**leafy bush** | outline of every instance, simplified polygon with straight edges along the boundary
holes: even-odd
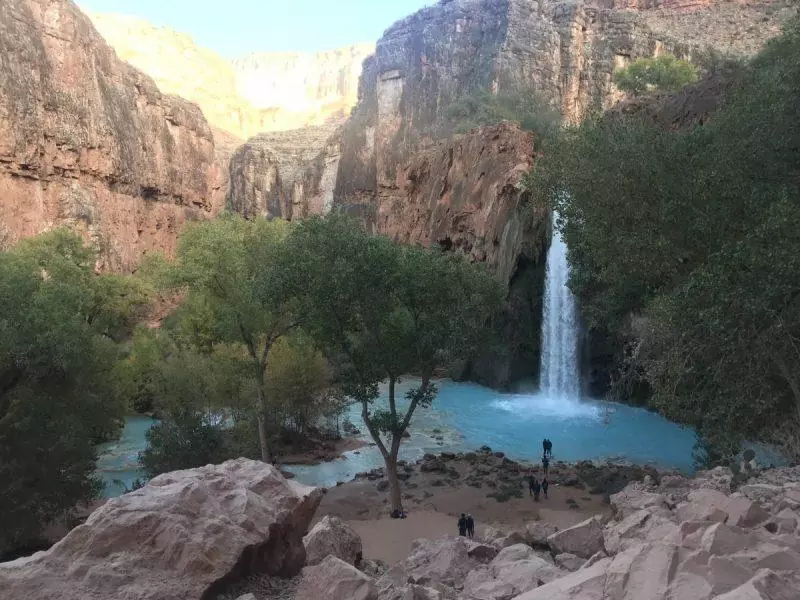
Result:
[[[679,59],[672,55],[667,54],[658,57],[638,59],[626,67],[617,69],[614,74],[614,81],[619,89],[635,94],[641,94],[653,91],[676,91],[689,84],[698,81],[697,68],[689,61]]]
[[[208,464],[219,463],[225,460],[222,426],[210,424],[205,415],[189,411],[167,416],[164,420],[153,425],[147,433],[148,446],[140,455],[140,462],[149,477],[176,470],[198,467]]]

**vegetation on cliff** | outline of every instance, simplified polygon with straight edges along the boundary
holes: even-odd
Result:
[[[697,67],[689,61],[680,59],[670,54],[659,56],[638,59],[626,67],[618,69],[614,72],[614,81],[618,88],[624,91],[639,94],[656,91],[677,91],[689,84],[696,82],[699,78]]]
[[[800,173],[797,150],[800,143],[800,23],[796,22],[748,65],[730,97],[709,123],[670,133],[644,117],[612,115],[587,121],[550,146],[527,182],[540,201],[551,202],[560,215],[572,267],[571,287],[579,297],[588,325],[618,339],[620,359],[613,391],[628,397],[634,390],[667,417],[696,426],[701,439],[701,459],[714,463],[730,459],[747,439],[779,442],[794,458],[800,455],[800,257]]]

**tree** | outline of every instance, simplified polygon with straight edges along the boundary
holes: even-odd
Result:
[[[261,457],[264,462],[272,462],[268,430],[269,409],[264,386],[269,364],[270,352],[277,341],[298,326],[293,311],[293,298],[287,294],[281,278],[284,273],[281,250],[289,225],[281,220],[268,221],[261,219],[246,221],[238,216],[225,215],[219,219],[191,225],[184,230],[179,243],[174,282],[187,288],[189,301],[206,308],[213,324],[212,331],[216,340],[237,341],[244,344],[250,361],[258,417]]]
[[[677,58],[669,53],[658,57],[638,59],[626,67],[617,69],[614,73],[614,81],[619,89],[636,95],[654,91],[676,91],[698,80],[698,74],[697,69],[691,62]]]
[[[479,267],[468,264],[463,256],[396,244],[386,238],[369,236],[356,221],[335,214],[325,219],[309,218],[294,228],[287,242],[287,250],[294,259],[295,282],[301,302],[300,310],[308,331],[332,356],[343,392],[361,405],[364,423],[384,458],[391,491],[392,511],[402,511],[401,492],[396,470],[400,444],[417,408],[430,405],[438,394],[433,379],[435,372],[457,356],[468,354],[476,348],[489,314],[502,299],[502,287]],[[407,408],[400,407],[396,395],[396,383],[407,373],[418,374],[421,382],[406,394]],[[379,383],[388,381],[388,402],[386,408],[374,406],[379,394]]]
[[[109,377],[118,352],[115,340],[125,336],[138,309],[147,302],[147,292],[135,279],[94,274],[95,255],[78,236],[61,229],[21,242],[15,247],[0,253],[0,553],[35,542],[41,529],[58,517],[71,514],[77,504],[92,499],[100,491],[100,482],[95,477],[95,444],[117,433],[125,407],[116,401]]]

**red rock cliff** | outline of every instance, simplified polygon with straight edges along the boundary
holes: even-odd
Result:
[[[214,145],[210,128],[198,107],[179,98],[162,95],[149,77],[120,60],[71,0],[2,0],[0,15],[0,230],[0,234],[12,241],[64,224],[83,232],[101,251],[101,267],[134,270],[143,251],[154,248],[172,252],[182,223],[214,213],[222,199],[218,191],[219,172],[214,160]]]

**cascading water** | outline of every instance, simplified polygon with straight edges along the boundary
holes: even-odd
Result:
[[[567,248],[560,232],[554,225],[546,265],[545,294],[542,327],[542,346],[540,372],[540,387],[542,394],[551,398],[556,397],[575,399],[580,396],[580,382],[578,356],[578,315],[574,297],[567,285],[569,274],[569,266],[567,260]],[[553,219],[555,223],[558,216],[554,214]]]

